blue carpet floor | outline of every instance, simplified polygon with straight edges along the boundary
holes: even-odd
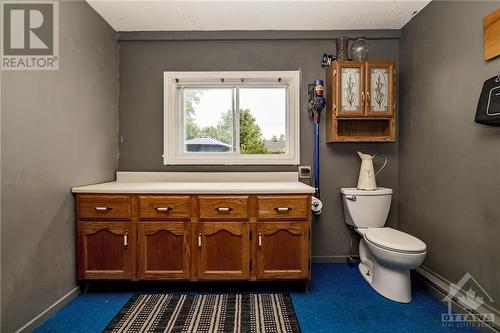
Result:
[[[291,293],[294,306],[303,333],[341,332],[346,333],[364,332],[381,333],[416,332],[420,333],[455,332],[478,332],[472,328],[443,328],[441,324],[441,314],[447,311],[446,306],[434,298],[416,283],[413,289],[414,300],[409,304],[401,304],[390,301],[377,294],[362,278],[357,269],[346,264],[313,264],[313,276],[309,293],[297,292]],[[74,299],[35,330],[36,333],[49,332],[80,333],[101,332],[132,295],[132,292],[96,292],[91,291]]]

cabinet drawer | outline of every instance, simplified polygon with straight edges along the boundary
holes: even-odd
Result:
[[[284,219],[288,220],[293,219],[307,219],[309,211],[308,202],[309,204],[308,196],[304,195],[295,195],[291,196],[257,196],[258,204],[257,218],[262,219]]]
[[[99,220],[103,219],[108,220],[130,220],[131,216],[131,201],[130,196],[124,195],[78,195],[78,213],[79,219],[95,220]]]
[[[164,220],[177,219],[189,219],[190,213],[189,196],[152,196],[139,196],[140,218],[143,219],[159,219]]]
[[[231,220],[240,219],[248,219],[248,196],[199,196],[199,208],[200,220],[218,220],[233,219]]]

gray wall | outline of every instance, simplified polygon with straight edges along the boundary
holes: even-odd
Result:
[[[497,74],[500,69],[500,58],[486,62],[482,60],[482,18],[500,6],[498,2],[433,2],[403,28],[401,46],[400,177],[399,224],[402,229],[422,239],[428,246],[428,253],[424,265],[452,282],[457,282],[468,270],[498,303],[500,299],[500,243],[498,239],[500,232],[500,127],[486,127],[473,122],[479,95],[484,81]]]
[[[118,47],[113,30],[84,2],[65,2],[60,2],[60,69],[56,71],[6,71],[2,73],[2,129],[2,182],[1,187],[2,209],[2,265],[1,269],[2,291],[2,332],[11,332],[18,329],[76,286],[75,269],[75,236],[74,199],[70,191],[72,186],[112,180],[117,167],[118,137]]]
[[[165,171],[194,170],[198,171],[285,170],[296,170],[296,167],[260,167],[166,166],[162,165],[163,133],[162,123],[163,115],[163,71],[182,70],[206,70],[302,70],[301,121],[301,164],[312,165],[313,136],[311,123],[306,113],[307,97],[307,84],[316,79],[324,79],[325,73],[320,66],[320,59],[323,53],[334,51],[334,38],[340,36],[340,32],[221,32],[205,33],[195,32],[191,33],[120,33],[120,147],[119,170],[128,171]],[[398,144],[325,144],[324,115],[321,130],[321,197],[325,204],[324,214],[315,220],[313,226],[313,256],[324,257],[323,260],[332,260],[334,256],[345,256],[349,250],[350,231],[344,223],[339,188],[356,184],[360,161],[354,151],[359,150],[372,153],[379,152],[385,153],[389,159],[388,166],[379,177],[379,184],[397,190],[398,178]],[[348,37],[364,35],[379,38],[370,42],[370,55],[371,59],[398,60],[399,52],[399,32],[389,31],[373,31],[369,32],[344,32]],[[397,215],[397,199],[396,194],[392,217]]]

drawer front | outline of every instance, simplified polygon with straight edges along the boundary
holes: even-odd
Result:
[[[307,195],[279,196],[269,196],[257,196],[258,204],[258,210],[257,215],[258,219],[282,219],[286,220],[295,219],[307,219],[309,213],[310,207],[308,207],[309,200]]]
[[[241,220],[248,219],[248,196],[199,196],[199,208],[200,220],[224,220],[228,219],[235,220]]]
[[[152,219],[168,220],[175,219],[177,220],[182,219],[189,219],[190,211],[189,196],[152,196],[139,196],[140,218],[145,220]]]
[[[130,196],[124,195],[79,195],[78,200],[78,213],[79,219],[86,220],[131,220],[131,200]]]

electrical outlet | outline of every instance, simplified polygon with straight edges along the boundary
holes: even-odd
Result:
[[[299,166],[298,168],[299,174],[299,178],[304,179],[311,179],[311,167],[309,166]]]

